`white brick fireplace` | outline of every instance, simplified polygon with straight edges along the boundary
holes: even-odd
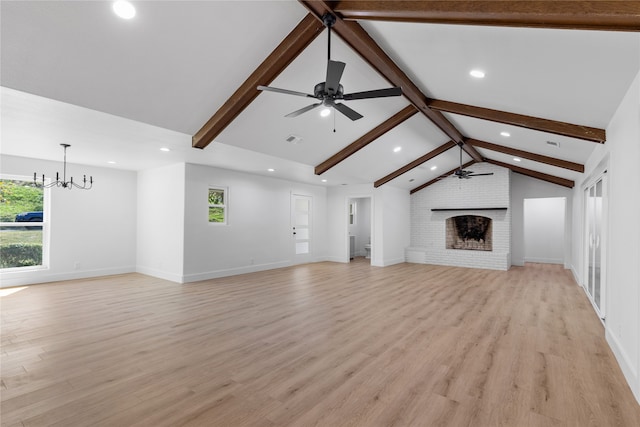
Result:
[[[476,173],[494,173],[489,176],[480,176],[469,179],[446,178],[416,193],[411,196],[411,245],[405,252],[407,262],[503,270],[509,269],[510,265],[511,220],[510,197],[510,170],[487,163],[477,163],[468,168]],[[446,249],[446,219],[461,215],[476,215],[492,219],[492,251],[480,250]]]

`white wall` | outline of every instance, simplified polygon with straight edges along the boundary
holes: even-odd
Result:
[[[326,232],[326,188],[207,166],[186,164],[186,188],[184,208],[184,272],[182,280],[186,282],[287,266],[297,262],[294,254],[291,221],[291,193],[312,196],[312,215],[313,227],[311,239],[311,254],[309,262],[326,260],[327,254]],[[228,187],[228,225],[208,223],[208,186]]]
[[[473,171],[477,173],[493,173],[493,176],[484,176],[463,180],[452,178],[444,179],[411,195],[411,244],[406,253],[408,262],[506,270],[510,267],[511,225],[510,190],[510,170],[487,163],[473,164]],[[485,216],[493,219],[493,251],[481,251],[446,249],[446,234],[445,221],[449,217],[463,213],[454,211],[432,212],[431,208],[465,208],[464,214]],[[473,208],[509,208],[505,210],[473,210]]]
[[[640,208],[640,174],[634,172],[640,163],[640,74],[638,74],[607,128],[607,143],[597,147],[585,166],[585,180],[574,188],[574,209],[573,216],[575,224],[573,240],[573,268],[578,276],[580,283],[584,283],[582,226],[584,219],[584,202],[583,197],[584,185],[600,171],[607,167],[608,187],[608,218],[605,224],[606,242],[604,243],[608,249],[606,281],[606,309],[605,334],[608,341],[636,398],[640,402],[640,378],[638,373],[640,368],[640,267],[640,224],[637,219]]]
[[[400,190],[390,186],[386,187],[381,187],[382,199],[382,255],[382,264],[377,264],[384,266],[405,262],[405,250],[410,241],[410,211],[411,201],[409,192],[405,190]]]
[[[139,172],[138,177],[137,254],[137,271],[146,274],[181,283],[183,272],[184,236],[185,164],[175,164],[159,168]]]
[[[565,216],[565,198],[530,198],[524,200],[524,262],[564,264]]]
[[[516,173],[511,173],[511,199],[512,221],[512,238],[511,236],[512,265],[520,266],[524,265],[524,245],[525,241],[524,232],[524,199],[566,197],[565,214],[566,220],[564,230],[564,252],[563,261],[566,268],[570,268],[572,260],[572,254],[571,245],[574,226],[572,222],[573,196],[573,190],[565,187],[529,177]]]
[[[0,271],[1,286],[4,287],[96,276],[125,273],[135,271],[136,259],[136,176],[134,172],[72,164],[67,164],[68,174],[77,179],[84,175],[93,176],[95,184],[91,190],[53,188],[49,190],[50,246],[48,269],[21,269],[17,271]],[[55,176],[56,171],[62,172],[62,162],[54,162],[13,156],[1,155],[0,166],[3,174],[22,176],[32,180],[34,171],[49,177]]]

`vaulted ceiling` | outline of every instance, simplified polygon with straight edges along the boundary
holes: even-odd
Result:
[[[418,191],[458,167],[460,145],[465,165],[486,161],[569,188],[581,177],[584,163],[597,144],[606,143],[605,129],[640,66],[640,2],[576,1],[563,2],[483,1],[432,2],[428,1],[286,1],[134,2],[138,16],[127,22],[114,17],[107,2],[2,2],[2,153],[59,160],[59,142],[72,143],[76,162],[138,170],[178,161],[214,165],[323,185],[372,183]],[[331,58],[347,63],[341,82],[347,93],[400,85],[402,97],[348,101],[348,105],[365,116],[354,122],[339,114],[321,118],[316,109],[292,119],[283,116],[310,103],[303,98],[256,90],[258,85],[268,85],[308,93],[326,77],[327,35],[320,18],[327,12],[337,17],[331,41]],[[473,68],[485,71],[485,78],[479,80],[468,75]],[[173,149],[169,154],[157,151],[166,145]]]

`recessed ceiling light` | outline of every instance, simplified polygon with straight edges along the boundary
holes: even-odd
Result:
[[[521,159],[516,157],[515,157],[512,159],[516,162],[521,162]]]
[[[169,148],[163,147],[159,149],[161,150],[159,151],[168,152],[171,150]]]
[[[134,7],[130,2],[123,0],[119,0],[113,3],[113,11],[120,17],[124,19],[131,19],[136,15],[136,11]]]
[[[114,161],[109,161],[106,163],[111,164],[116,164],[116,162]]]
[[[433,171],[437,169],[437,166],[433,166],[429,169]]]
[[[394,148],[393,151],[394,152],[396,153],[401,151],[402,149],[402,147],[398,146]]]
[[[330,115],[331,111],[331,109],[329,108],[323,108],[325,109],[321,110],[320,114],[322,117],[326,117]]]
[[[327,182],[327,179],[323,179],[320,181],[324,182]]]
[[[485,77],[485,73],[481,70],[475,69],[473,70],[471,70],[469,74],[473,77],[476,78],[483,78]]]
[[[267,169],[269,172],[275,172],[275,169],[271,168]]]
[[[504,131],[499,134],[504,137],[509,137],[511,136],[509,132]]]

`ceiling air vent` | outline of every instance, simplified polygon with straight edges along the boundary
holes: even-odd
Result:
[[[299,136],[291,134],[286,139],[287,142],[295,144],[299,144],[302,140],[303,139]]]
[[[560,144],[559,142],[551,141],[546,141],[547,144],[556,148],[560,148]]]

